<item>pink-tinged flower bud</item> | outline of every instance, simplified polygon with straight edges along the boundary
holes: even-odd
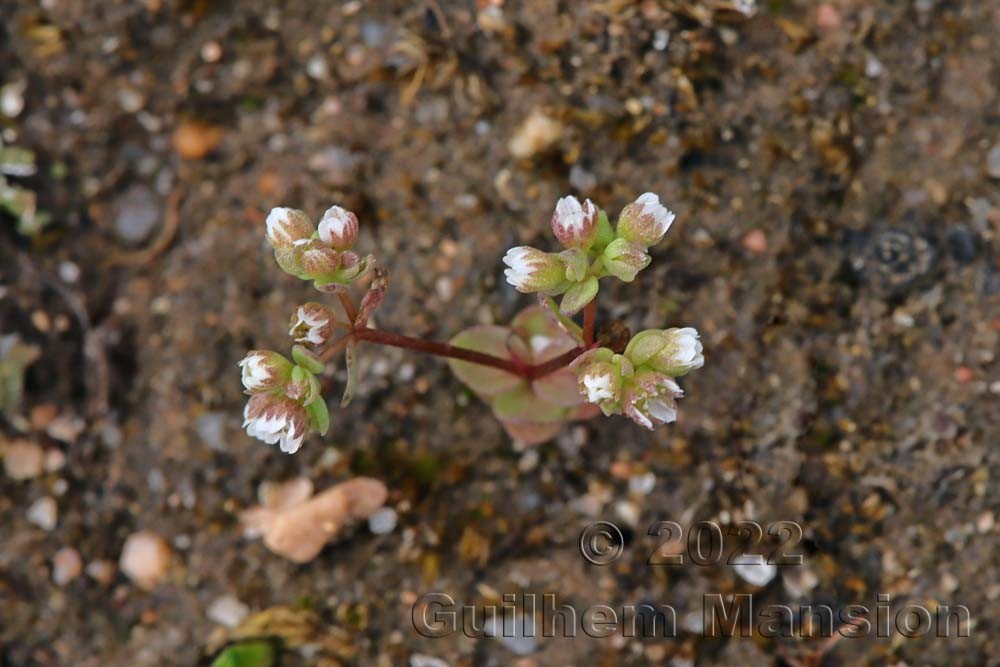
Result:
[[[507,281],[522,293],[547,292],[558,289],[566,283],[566,264],[558,255],[544,252],[528,246],[520,246],[508,250],[502,260],[509,268],[504,271]]]
[[[605,270],[611,275],[616,277],[625,282],[630,282],[634,280],[638,272],[647,267],[652,260],[646,252],[646,247],[639,243],[622,238],[618,238],[611,242],[606,248],[602,256]]]
[[[598,209],[588,198],[582,205],[577,198],[572,196],[567,196],[558,200],[551,222],[552,229],[554,234],[561,244],[568,248],[588,249],[592,245],[598,230]]]
[[[320,303],[310,302],[298,307],[291,320],[289,333],[296,342],[322,345],[329,341],[334,333],[334,317],[330,309]]]
[[[285,396],[272,394],[255,394],[249,400],[244,411],[244,427],[249,436],[259,439],[268,444],[278,443],[282,452],[295,453],[300,447],[308,430],[309,418],[307,411],[301,404]]]
[[[248,393],[261,393],[273,391],[283,386],[291,377],[293,365],[289,360],[279,353],[267,350],[252,350],[238,364],[242,370],[242,381]]]
[[[683,392],[673,379],[663,374],[649,370],[639,370],[630,381],[625,393],[623,404],[624,414],[637,423],[651,430],[657,425],[676,421],[677,413],[676,399],[682,396]]]
[[[647,330],[639,333],[630,341],[624,353],[636,366],[643,366],[672,377],[678,377],[704,365],[703,347],[700,341],[698,332],[693,328],[675,328],[664,330]]]
[[[311,242],[302,252],[299,262],[305,275],[314,280],[328,280],[334,278],[341,267],[341,255],[336,250]]]
[[[639,197],[636,201],[624,208],[620,215],[617,227],[617,232],[620,237],[640,244],[647,247],[654,245],[660,241],[671,225],[675,217],[673,213],[659,203],[659,198],[656,194],[647,192]]]
[[[332,206],[323,215],[318,226],[318,235],[321,240],[337,250],[346,250],[352,247],[358,235],[359,224],[356,215],[352,212],[338,206]]]
[[[304,212],[296,209],[281,207],[276,207],[271,210],[266,219],[266,237],[271,246],[276,250],[287,249],[308,241],[316,230],[312,222]]]

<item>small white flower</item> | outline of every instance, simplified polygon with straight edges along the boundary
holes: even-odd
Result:
[[[581,379],[585,390],[588,402],[593,403],[597,403],[603,400],[614,398],[614,391],[612,387],[612,379],[609,373],[592,374],[585,374]]]
[[[323,215],[318,226],[318,235],[322,241],[339,250],[346,250],[352,247],[357,237],[359,226],[358,219],[354,213],[338,206],[331,206]]]
[[[526,246],[521,246],[509,249],[503,258],[503,262],[509,267],[504,272],[507,282],[514,286],[520,292],[526,293],[551,290],[555,288],[565,281],[565,264],[558,256]]]
[[[667,334],[673,333],[673,341],[676,346],[673,356],[674,365],[683,366],[689,370],[700,368],[704,365],[703,347],[696,329],[689,327],[684,328],[667,330]]]
[[[558,199],[551,222],[553,232],[557,239],[567,248],[589,248],[597,234],[598,216],[598,211],[596,207],[588,198],[582,205],[575,196],[568,196]]]
[[[292,320],[289,335],[293,336],[296,342],[321,345],[327,342],[333,334],[334,328],[329,310],[321,304],[312,302],[299,306]]]
[[[624,403],[624,414],[637,423],[651,430],[657,425],[676,421],[677,416],[676,399],[682,396],[683,392],[679,386],[672,378],[657,372],[644,370],[635,374],[632,384],[626,392]]]
[[[266,236],[268,241],[275,250],[287,249],[308,241],[316,229],[313,224],[305,213],[299,210],[285,207],[276,207],[271,210],[266,219]]]
[[[242,383],[249,393],[257,393],[270,391],[282,385],[289,379],[292,368],[292,363],[276,352],[265,350],[252,350],[237,364],[241,367]]]
[[[279,444],[281,451],[289,454],[294,453],[300,448],[308,429],[308,417],[304,408],[298,403],[285,397],[268,394],[258,394],[251,397],[244,410],[244,427],[248,435],[269,444]]]
[[[620,237],[636,242],[648,247],[657,244],[666,233],[675,219],[675,215],[660,203],[658,195],[648,192],[642,195],[634,202],[623,209],[619,219],[617,231]]]

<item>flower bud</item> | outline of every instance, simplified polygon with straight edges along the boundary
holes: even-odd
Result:
[[[662,330],[645,330],[633,337],[626,348],[625,354],[633,364],[647,368],[672,377],[678,377],[704,365],[703,349],[697,330],[691,327]]]
[[[630,282],[634,280],[638,272],[647,267],[652,259],[645,253],[646,248],[642,244],[622,238],[618,238],[609,244],[602,255],[604,267],[607,272],[625,282]]]
[[[329,341],[335,332],[333,323],[334,317],[329,308],[319,303],[310,302],[298,307],[296,312],[291,320],[289,333],[296,342],[322,345]]]
[[[254,394],[245,406],[243,426],[249,436],[259,439],[268,444],[279,443],[281,451],[291,454],[297,451],[301,445],[308,430],[309,418],[307,411],[301,404],[285,396],[274,394]]]
[[[568,248],[588,249],[592,245],[598,230],[598,209],[588,198],[582,205],[575,196],[569,196],[558,199],[551,222],[553,233],[562,245]]]
[[[660,241],[671,225],[675,217],[673,213],[660,204],[659,198],[656,194],[648,192],[639,197],[636,201],[624,208],[620,215],[617,227],[617,233],[621,238],[638,243],[646,247],[654,245]]]
[[[566,264],[558,255],[544,252],[528,246],[521,246],[509,249],[502,260],[509,268],[504,271],[507,281],[522,293],[547,292],[558,289],[565,285]]]
[[[293,365],[289,360],[279,353],[267,350],[251,350],[238,364],[242,370],[242,381],[248,393],[263,393],[272,391],[281,387],[291,378]]]
[[[276,250],[287,249],[299,244],[304,243],[310,239],[316,230],[312,222],[304,212],[296,209],[281,207],[276,207],[271,210],[266,219],[266,237],[271,246]]]
[[[346,250],[352,247],[357,237],[359,226],[358,219],[354,213],[338,206],[331,206],[323,215],[318,226],[318,235],[323,242],[338,250]]]
[[[336,275],[341,266],[341,257],[339,253],[331,248],[323,246],[317,243],[311,243],[303,250],[299,262],[305,275],[314,280],[323,281],[330,279]]]
[[[682,396],[683,392],[672,378],[652,370],[642,369],[635,373],[624,393],[623,408],[624,414],[637,423],[651,430],[657,425],[676,421],[677,412],[676,399]]]

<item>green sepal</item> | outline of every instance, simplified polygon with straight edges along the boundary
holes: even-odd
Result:
[[[607,214],[604,210],[600,210],[598,220],[598,230],[594,241],[590,248],[591,252],[599,254],[603,252],[607,245],[616,238],[616,234],[608,218]]]
[[[560,312],[566,315],[572,315],[580,311],[596,297],[599,287],[597,277],[591,276],[582,282],[576,283],[569,288],[564,295],[560,305]]]
[[[309,418],[311,427],[321,435],[326,435],[329,429],[330,423],[329,411],[325,401],[321,396],[305,407]]]
[[[293,358],[299,366],[310,373],[315,374],[320,373],[324,370],[325,366],[319,357],[301,345],[295,345],[292,349],[292,354]],[[295,378],[293,370],[293,380]]]

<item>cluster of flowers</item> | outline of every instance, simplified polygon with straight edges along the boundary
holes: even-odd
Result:
[[[529,246],[511,248],[502,259],[509,268],[504,272],[508,282],[522,293],[542,293],[550,296],[563,295],[559,310],[566,315],[576,314],[595,298],[599,290],[598,279],[610,276],[631,283],[640,271],[648,266],[651,260],[647,250],[661,240],[674,220],[674,214],[661,205],[657,195],[648,192],[623,209],[615,228],[611,226],[605,211],[599,209],[588,199],[581,204],[577,198],[570,196],[558,200],[551,222],[553,233],[566,250],[558,253],[548,253]]]
[[[514,247],[504,256],[506,278],[518,291],[549,296],[563,295],[559,308],[563,315],[572,315],[589,304],[597,296],[600,278],[611,277],[630,283],[650,262],[649,249],[663,238],[675,218],[654,193],[645,193],[621,211],[616,225],[612,227],[607,215],[588,199],[581,204],[574,196],[558,200],[551,222],[553,234],[567,250],[551,254],[528,246]],[[578,357],[569,367],[577,373],[580,392],[588,402],[597,404],[606,415],[623,414],[647,428],[676,420],[676,400],[684,393],[673,379],[703,365],[702,345],[694,328],[642,331],[631,340],[622,355],[604,347],[590,350]]]
[[[323,358],[341,349],[345,352],[348,380],[342,405],[349,401],[356,385],[352,362],[354,345],[363,340],[447,356],[456,375],[489,405],[511,436],[528,443],[550,440],[568,420],[588,418],[600,409],[606,415],[623,414],[647,428],[676,420],[676,400],[683,394],[675,379],[705,363],[697,331],[691,328],[641,331],[625,345],[594,339],[594,301],[603,277],[631,282],[650,262],[649,248],[662,240],[675,218],[654,193],[645,193],[622,210],[614,227],[605,212],[589,201],[566,196],[557,202],[550,227],[565,250],[552,254],[526,245],[510,249],[504,257],[506,279],[521,293],[538,293],[540,303],[516,316],[510,326],[489,325],[467,328],[447,345],[368,329],[368,317],[381,301],[388,284],[388,274],[370,255],[363,258],[352,250],[360,227],[355,214],[335,205],[315,225],[303,211],[275,207],[266,219],[266,235],[280,268],[297,278],[311,281],[320,292],[337,293],[347,321],[341,320],[325,305],[310,302],[298,307],[288,332],[295,340],[291,360],[273,350],[253,350],[240,362],[243,383],[250,398],[243,415],[246,433],[293,454],[311,429],[325,435],[330,419],[317,376],[324,368]],[[372,283],[357,309],[345,288],[372,272]],[[584,327],[578,326],[571,317],[585,308]],[[347,335],[333,342],[336,328],[346,329]],[[558,306],[552,297],[562,296]]]
[[[329,427],[329,413],[316,375],[324,370],[324,362],[304,345],[323,346],[331,340],[335,332],[337,320],[333,312],[322,304],[310,302],[298,307],[292,318],[289,333],[298,344],[291,349],[294,362],[277,352],[269,350],[251,350],[240,363],[243,384],[250,397],[244,411],[244,425],[249,435],[270,444],[279,444],[282,452],[295,453],[309,430],[325,434]],[[286,272],[304,280],[311,280],[319,291],[336,292],[362,277],[372,264],[371,257],[361,258],[351,250],[357,237],[359,225],[355,214],[335,205],[326,211],[316,226],[303,211],[287,208],[274,208],[266,218],[266,237],[273,249],[277,263]]]

